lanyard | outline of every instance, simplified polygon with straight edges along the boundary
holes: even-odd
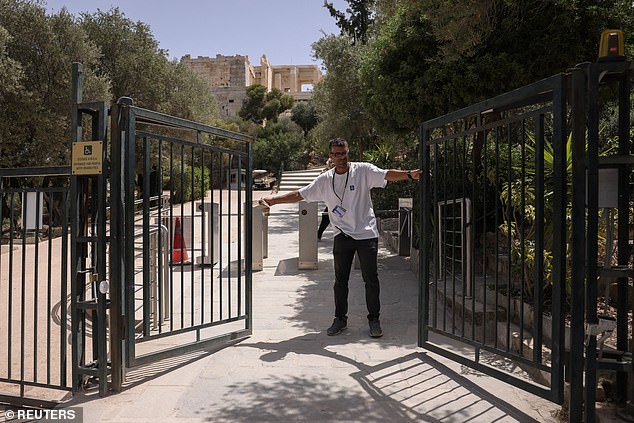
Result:
[[[340,201],[340,205],[342,206],[344,196],[347,189],[348,180],[350,172],[350,167],[348,167],[348,169],[346,173],[346,179],[344,189],[341,197],[338,196],[335,189],[335,184],[334,182],[336,173],[336,169],[333,169],[332,188],[335,195]]]

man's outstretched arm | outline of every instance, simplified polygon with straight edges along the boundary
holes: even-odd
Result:
[[[282,195],[274,196],[268,196],[261,199],[258,203],[265,206],[272,206],[277,204],[290,203],[295,203],[303,200],[303,198],[298,191],[293,191]]]
[[[385,180],[390,181],[401,181],[410,179],[411,180],[420,180],[421,169],[407,170],[403,170],[391,169],[387,171],[385,176]]]

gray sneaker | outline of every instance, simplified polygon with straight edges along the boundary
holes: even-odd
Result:
[[[370,337],[377,338],[381,337],[383,336],[383,332],[381,328],[379,319],[369,320],[369,329],[370,327],[369,333]]]
[[[340,333],[347,328],[347,319],[345,318],[340,318],[336,317],[333,321],[332,325],[327,329],[327,335],[330,336],[336,335]]]

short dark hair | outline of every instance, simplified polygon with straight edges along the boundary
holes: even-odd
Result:
[[[329,151],[332,151],[333,146],[334,147],[344,147],[348,150],[348,144],[346,140],[342,138],[338,137],[338,138],[331,139],[329,142]]]

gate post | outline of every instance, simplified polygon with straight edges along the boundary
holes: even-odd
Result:
[[[131,99],[123,97],[111,107],[111,199],[110,218],[111,226],[110,257],[109,255],[111,285],[110,330],[111,388],[118,393],[125,378],[124,353],[126,335],[125,326],[124,298],[126,274],[126,250],[125,205],[124,194],[126,190],[124,171],[124,144],[126,139],[125,106],[132,104]]]
[[[586,193],[585,172],[586,157],[585,152],[586,127],[585,108],[585,88],[586,80],[584,71],[580,68],[573,68],[571,74],[572,156],[572,221],[571,318],[570,367],[568,373],[570,377],[569,412],[569,421],[580,422],[583,418],[584,399],[583,391],[584,359],[583,355],[584,347],[584,316],[585,252],[585,197]]]
[[[107,391],[107,377],[108,373],[106,339],[106,318],[108,283],[106,279],[106,185],[105,180],[107,171],[106,160],[107,106],[105,102],[82,103],[83,69],[81,63],[73,63],[73,74],[71,126],[72,130],[71,137],[72,164],[71,169],[71,294],[72,356],[72,387],[74,391],[78,390],[85,376],[98,378],[100,395],[104,396]],[[92,361],[86,358],[86,320],[90,320],[92,325]],[[91,117],[91,141],[83,141],[82,118],[85,114]]]

